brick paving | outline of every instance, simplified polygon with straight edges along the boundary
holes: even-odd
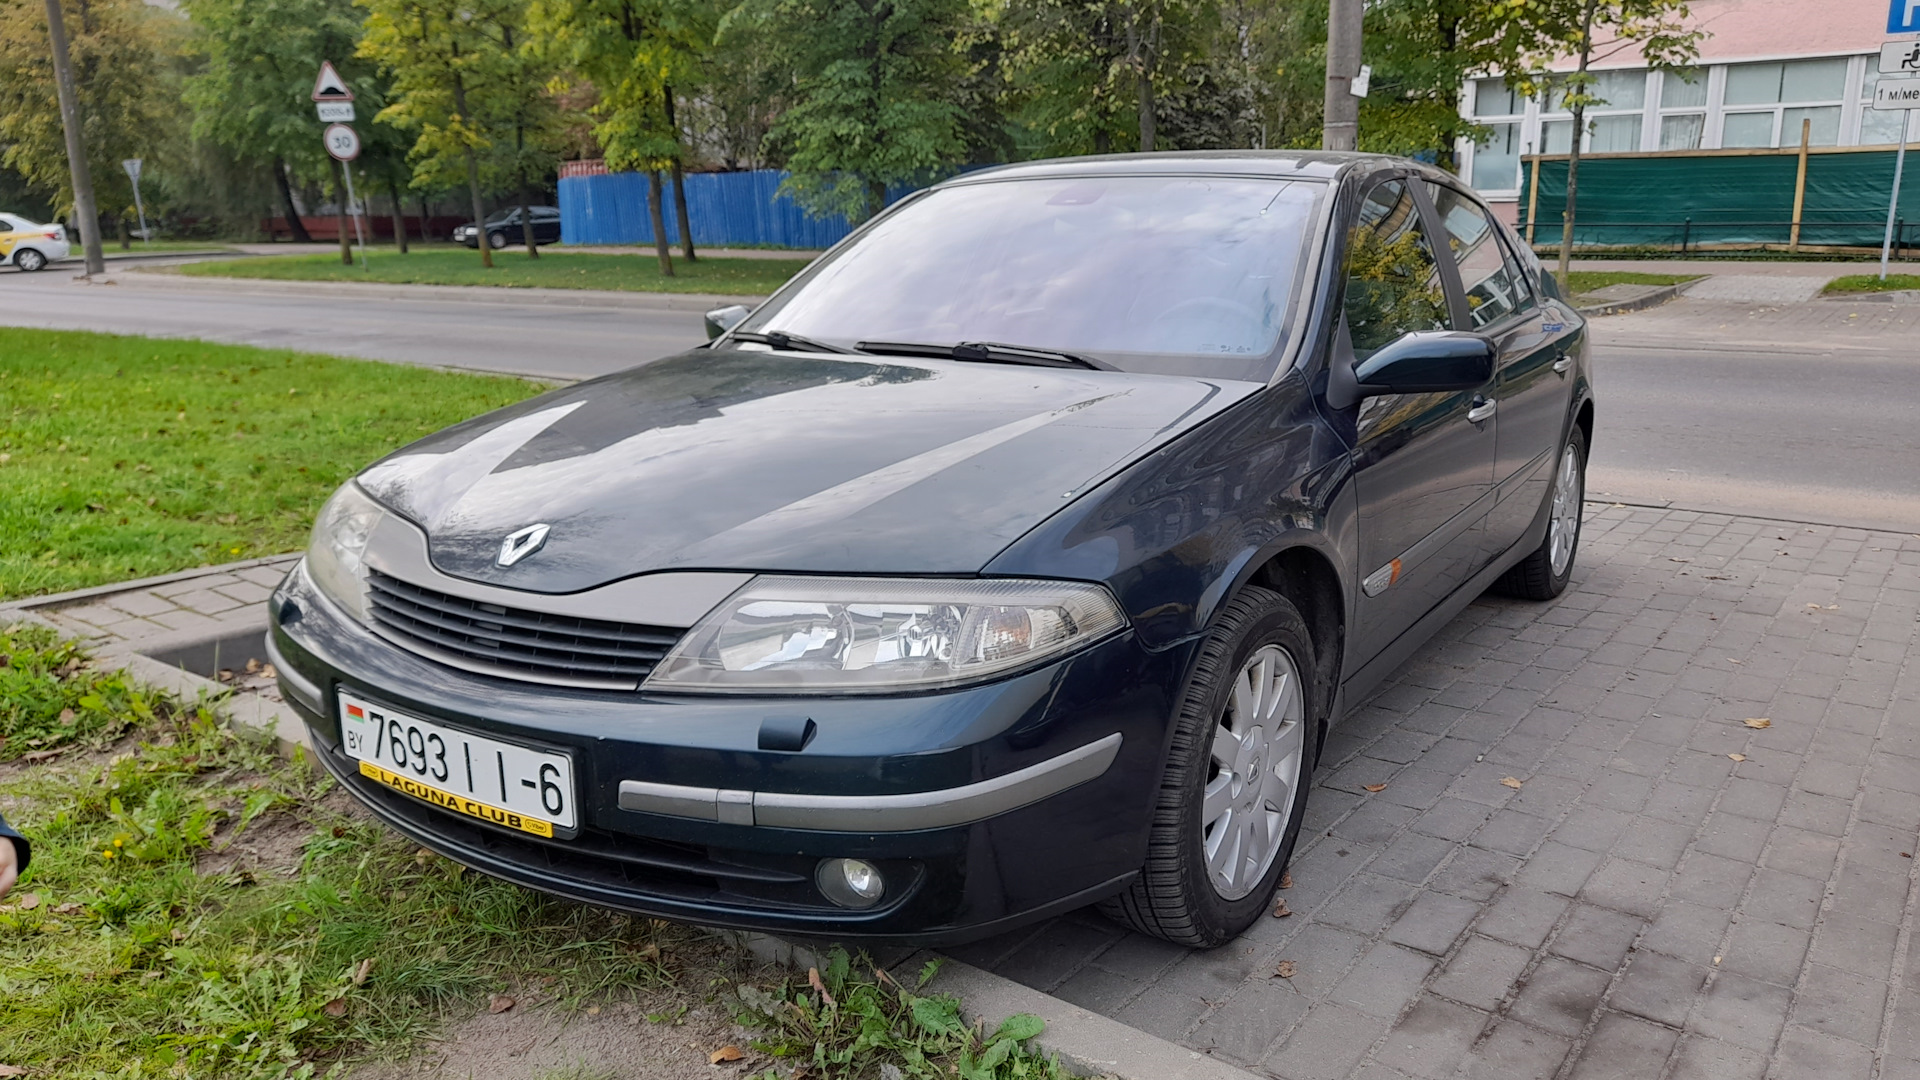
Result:
[[[1920,537],[1665,509],[1591,505],[1575,584],[1555,603],[1478,600],[1330,736],[1315,780],[1284,919],[1265,918],[1233,945],[1198,954],[1126,932],[1089,910],[953,952],[955,956],[1163,1037],[1285,1080],[1432,1078],[1703,1080],[1920,1078],[1920,950],[1913,948],[1920,799],[1920,672],[1906,662],[1920,616]]]
[[[157,579],[51,597],[29,598],[6,606],[33,612],[74,635],[106,648],[158,639],[216,635],[265,625],[264,601],[300,556],[293,554],[196,570]]]
[[[1592,338],[1597,345],[1657,348],[1673,351],[1698,349],[1818,355],[1837,353],[1893,353],[1910,358],[1915,334],[1920,331],[1920,303],[1895,301],[1892,294],[1771,303],[1719,301],[1697,298],[1701,285],[1669,304],[1624,316],[1612,316],[1591,321]]]

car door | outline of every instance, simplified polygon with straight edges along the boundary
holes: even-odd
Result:
[[[1369,660],[1449,595],[1476,569],[1484,546],[1481,523],[1491,500],[1496,445],[1489,386],[1470,391],[1373,396],[1358,404],[1352,458],[1358,505],[1358,550],[1362,577],[1354,637],[1357,662]],[[1434,244],[1430,210],[1410,179],[1392,177],[1368,191],[1349,232],[1342,319],[1334,362],[1351,364],[1410,332],[1454,328],[1464,309],[1448,280],[1452,268]]]
[[[560,216],[558,210],[547,208],[536,208],[533,213],[536,241],[540,243],[551,243],[560,241],[561,231]]]
[[[1434,183],[1427,188],[1457,266],[1468,307],[1467,328],[1491,337],[1499,348],[1493,397],[1496,407],[1495,499],[1486,523],[1486,559],[1490,561],[1523,537],[1549,492],[1563,427],[1570,408],[1572,382],[1563,343],[1568,328],[1538,297],[1504,230],[1478,200],[1452,186]]]

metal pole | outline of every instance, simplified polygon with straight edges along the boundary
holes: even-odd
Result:
[[[133,181],[133,191],[136,202],[136,207],[143,240],[143,244],[150,247],[151,241],[151,235],[144,217],[144,210],[139,185],[139,181],[136,177]]]
[[[1359,72],[1362,55],[1363,0],[1330,0],[1323,119],[1323,150],[1357,150],[1357,135],[1359,100],[1353,93],[1352,82]]]
[[[84,246],[86,275],[91,276],[105,271],[93,185],[84,145],[80,116],[60,0],[46,0],[49,34],[55,72],[57,96],[69,161],[70,175],[74,193],[74,213]]]
[[[341,165],[345,179],[345,184],[348,203],[347,209],[353,221],[356,240],[360,253],[363,270],[371,271],[368,262],[365,242],[351,178],[351,167],[349,162],[343,161]]]
[[[1879,278],[1883,281],[1888,277],[1888,265],[1902,177],[1911,116],[1911,111],[1903,111],[1901,140],[1896,156],[1896,165],[1891,192],[1885,237],[1884,236]]]

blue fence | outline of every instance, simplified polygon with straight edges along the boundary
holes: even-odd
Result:
[[[739,172],[687,174],[685,180],[688,212],[696,246],[734,246],[761,245],[808,249],[827,248],[852,231],[845,218],[812,218],[790,199],[777,193],[786,173],[777,169]],[[650,244],[654,242],[649,209],[649,186],[646,174],[637,171],[561,177],[558,184],[563,244],[599,245]],[[662,176],[666,204],[662,209],[669,243],[680,243],[670,178]],[[888,193],[890,203],[913,189],[903,188]]]

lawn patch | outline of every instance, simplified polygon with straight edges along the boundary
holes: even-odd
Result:
[[[0,361],[0,595],[3,599],[65,590],[300,549],[319,505],[349,475],[401,445],[464,419],[531,396],[540,387],[517,378],[446,373],[406,366],[232,345],[71,332],[9,329]]]
[[[1838,277],[1828,283],[1821,292],[1828,295],[1839,295],[1920,289],[1920,275],[1910,274],[1890,274],[1883,280],[1876,274],[1857,274]]]
[[[456,248],[420,251],[402,255],[394,251],[376,251],[369,255],[368,269],[345,266],[335,254],[274,256],[203,262],[177,268],[187,275],[285,280],[579,289],[678,293],[710,293],[750,296],[770,294],[808,264],[807,259],[703,258],[691,263],[676,259],[674,277],[662,276],[657,260],[651,256],[598,254],[545,251],[537,260],[511,248],[494,253],[495,267],[483,268],[478,252]]]
[[[1696,280],[1704,275],[1697,274],[1674,274],[1616,271],[1576,271],[1568,273],[1570,291],[1577,296],[1616,284],[1664,286]]]

